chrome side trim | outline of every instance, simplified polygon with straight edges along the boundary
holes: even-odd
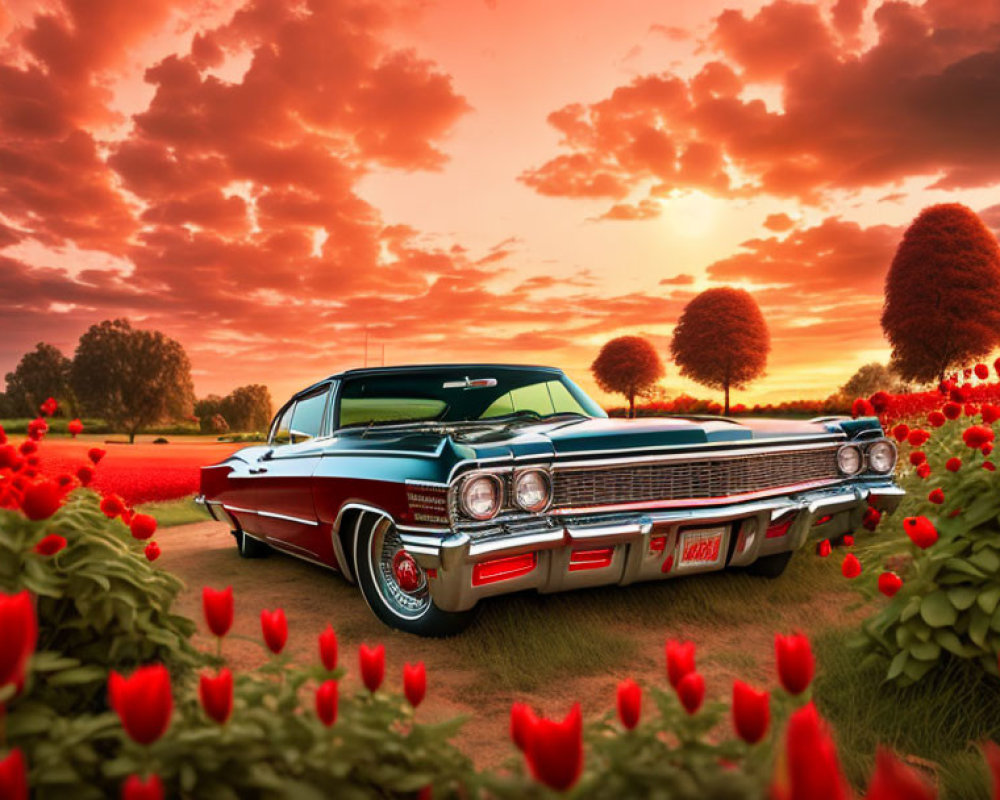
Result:
[[[288,521],[311,526],[318,526],[320,522],[313,520],[309,520],[288,515],[265,511],[255,512],[260,516]]]
[[[228,511],[232,512],[241,513],[251,514],[256,516],[260,514],[260,512],[256,510],[241,507],[232,505],[227,505],[223,503],[223,508]]]
[[[446,483],[414,479],[405,479],[404,482],[405,485],[421,486],[426,487],[441,488],[448,489],[450,484]]]

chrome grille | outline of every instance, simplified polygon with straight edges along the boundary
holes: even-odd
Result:
[[[813,449],[785,451],[723,458],[703,458],[623,466],[558,470],[553,475],[554,508],[569,508],[671,500],[723,497],[816,481],[840,479],[836,458],[837,446]]]

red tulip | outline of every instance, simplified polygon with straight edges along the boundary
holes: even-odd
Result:
[[[73,438],[74,438],[83,431],[84,427],[80,419],[77,418],[69,422],[66,428]]]
[[[899,423],[892,430],[892,434],[898,442],[902,442],[907,439],[910,430],[909,426],[903,423]]]
[[[817,552],[820,557],[825,558],[829,556],[832,550],[829,540],[825,539],[820,542],[817,548]]]
[[[94,447],[88,450],[88,457],[93,464],[96,465],[102,460],[106,453],[104,449]]]
[[[224,724],[231,716],[233,701],[233,679],[231,671],[227,668],[222,668],[215,678],[203,672],[199,679],[199,697],[203,708],[208,716],[219,724]]]
[[[5,469],[13,468],[15,464],[19,462],[19,457],[17,451],[13,446],[4,444],[6,445],[0,446],[0,469]]]
[[[145,781],[138,775],[133,774],[127,778],[122,787],[121,800],[163,800],[164,790],[161,780],[157,775],[152,774]]]
[[[985,363],[977,363],[974,368],[975,375],[979,378],[983,380],[987,379],[989,376],[989,369]]]
[[[978,449],[990,442],[994,441],[994,433],[991,428],[984,426],[971,426],[963,432],[963,439],[967,446],[973,449]]]
[[[119,716],[126,733],[137,743],[147,745],[159,739],[168,727],[173,705],[169,673],[164,666],[157,664],[136,669],[129,678],[125,678],[115,671],[111,672],[109,683],[110,704]]]
[[[338,654],[338,642],[336,634],[331,625],[329,623],[324,630],[319,636],[319,649],[321,662],[328,671],[334,670],[337,666]]]
[[[878,391],[869,397],[869,402],[876,413],[880,414],[888,408],[892,401],[891,395],[884,391]]]
[[[0,647],[0,687],[10,684],[18,684],[22,682],[27,664],[35,648],[38,633],[37,620],[33,603],[27,591],[22,591],[14,595],[0,594],[0,641],[4,643]]]
[[[981,446],[980,450],[984,456],[989,456],[992,452],[994,448],[992,444],[988,443]]]
[[[805,691],[811,682],[814,674],[815,664],[809,640],[804,634],[795,634],[790,636],[775,635],[775,646],[778,676],[783,687],[791,694],[798,695]]]
[[[945,500],[943,489],[937,488],[928,493],[928,498],[929,502],[939,505],[943,504]]]
[[[408,663],[404,665],[403,671],[404,685],[404,693],[408,701],[413,708],[417,708],[424,698],[426,693],[426,672],[424,662],[419,662],[414,665]]]
[[[1000,407],[992,404],[984,404],[981,409],[982,419],[985,424],[990,425],[994,422],[1000,419]]]
[[[915,545],[922,549],[926,549],[934,544],[938,539],[938,534],[933,524],[924,516],[917,517],[908,517],[903,520],[904,530]]]
[[[910,431],[908,437],[908,441],[913,447],[918,447],[929,441],[930,435],[925,429],[915,429]]]
[[[922,451],[917,450],[911,452],[909,456],[909,460],[912,465],[917,466],[926,462],[926,454]]]
[[[636,727],[640,719],[642,694],[640,686],[631,679],[627,679],[619,683],[617,690],[617,710],[619,718],[625,728],[631,730]]]
[[[21,508],[27,518],[35,521],[47,519],[53,515],[62,505],[64,495],[57,483],[50,480],[44,480],[30,485],[26,488],[21,500]]]
[[[690,672],[681,679],[676,688],[678,698],[688,714],[692,715],[698,711],[702,704],[705,692],[705,682],[703,676],[696,672]]]
[[[56,412],[58,405],[55,399],[49,396],[40,406],[40,412],[48,416],[52,416]]]
[[[845,578],[852,579],[858,577],[862,571],[862,567],[860,562],[856,556],[852,553],[848,553],[845,557],[842,563],[842,573]]]
[[[879,575],[878,582],[878,590],[884,595],[891,598],[899,591],[902,586],[902,581],[898,575],[890,571],[885,571]]]
[[[260,615],[263,637],[268,648],[276,655],[281,653],[287,641],[288,631],[286,618],[283,609],[279,608],[272,611],[262,610]]]
[[[862,398],[858,398],[853,401],[851,411],[854,418],[860,417],[871,416],[875,413],[875,411],[872,405],[867,399]]]
[[[953,472],[957,472],[961,469],[962,463],[961,459],[957,457],[949,458],[945,465],[947,470]]]
[[[943,414],[948,419],[954,420],[961,416],[961,406],[959,402],[949,401],[943,407]]]
[[[897,800],[901,798],[908,800],[935,800],[936,794],[912,769],[906,766],[887,750],[880,747],[876,755],[876,768],[869,784],[865,800]]]
[[[133,537],[139,540],[145,540],[151,538],[154,534],[157,528],[157,521],[152,516],[140,513],[135,513],[129,522],[130,531]]]
[[[51,556],[61,551],[67,545],[67,540],[62,536],[58,534],[50,533],[37,542],[33,549],[35,553],[45,556]]]
[[[817,713],[811,702],[790,715],[786,731],[786,756],[785,763],[788,769],[789,795],[790,800],[846,800],[851,797],[840,769],[834,742],[826,726]]]
[[[770,722],[770,694],[766,691],[757,691],[744,682],[736,680],[733,685],[733,698],[732,709],[734,729],[739,737],[751,745],[760,741],[766,733]]]
[[[38,446],[35,441],[29,439],[24,441],[17,447],[22,456],[29,456],[37,452]]]
[[[359,648],[359,657],[360,671],[364,684],[372,694],[381,686],[384,677],[385,659],[385,649],[382,643],[372,648],[362,642]]]
[[[930,412],[928,415],[928,423],[935,428],[940,428],[946,423],[946,416],[940,411],[935,410]]]
[[[74,477],[68,474],[64,473],[57,476],[56,481],[57,483],[63,491],[68,491],[71,486],[74,482]]]
[[[917,467],[916,472],[917,476],[922,479],[926,479],[930,475],[931,471],[929,463],[924,462]]]
[[[144,554],[148,561],[153,562],[159,558],[161,554],[161,550],[158,544],[154,541],[150,541],[144,549]]]
[[[842,538],[842,544],[847,547],[853,547],[855,543],[854,535],[849,534],[845,534]]]
[[[93,478],[94,474],[93,468],[87,465],[81,465],[76,471],[77,478],[83,486],[89,485]]]
[[[689,641],[681,642],[674,640],[668,640],[665,647],[668,679],[671,685],[676,688],[682,678],[687,674],[695,670],[695,644]]]
[[[205,585],[202,592],[202,600],[203,614],[209,629],[215,637],[224,637],[229,631],[233,622],[234,608],[233,591],[232,586],[228,586],[223,590],[215,590]]]
[[[110,520],[121,516],[126,510],[124,502],[116,493],[103,497],[100,503],[100,509]]]
[[[556,722],[543,717],[538,719],[527,742],[526,756],[529,767],[536,780],[557,791],[566,791],[577,782],[583,765],[582,730],[582,718],[580,704],[576,703],[562,722]]]
[[[0,797],[4,800],[28,800],[28,783],[26,766],[21,750],[15,748],[4,758],[0,762]]]
[[[315,698],[315,705],[317,715],[323,724],[328,727],[332,726],[336,721],[338,709],[338,683],[334,680],[326,680],[321,684],[317,690]]]
[[[511,739],[519,750],[526,751],[527,745],[538,719],[531,707],[524,703],[516,702],[511,705],[510,722],[510,731]]]
[[[878,509],[869,506],[865,511],[862,521],[862,526],[869,531],[874,531],[880,522],[882,514]]]
[[[964,411],[965,415],[971,417],[975,416],[979,413],[979,409],[976,405],[971,403],[967,403],[964,407]]]

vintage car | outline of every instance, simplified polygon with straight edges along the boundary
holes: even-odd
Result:
[[[904,493],[892,481],[897,452],[876,419],[825,418],[808,421],[698,417],[612,419],[558,368],[491,364],[459,364],[355,369],[331,376],[297,393],[276,414],[266,444],[242,448],[220,463],[201,468],[201,497],[214,518],[230,525],[242,557],[259,557],[274,549],[338,570],[358,587],[373,612],[388,625],[421,635],[449,635],[468,626],[482,598],[529,589],[545,592],[663,579],[733,566],[776,578],[801,545],[855,530],[868,506],[893,511]]]

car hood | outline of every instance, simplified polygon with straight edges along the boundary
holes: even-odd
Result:
[[[471,449],[475,458],[498,458],[508,455],[513,458],[547,454],[557,457],[625,451],[630,452],[711,445],[751,445],[782,441],[830,440],[844,437],[845,433],[839,423],[765,419],[739,420],[724,418],[707,418],[703,419],[667,417],[659,418],[622,419],[618,418],[575,420],[481,431],[467,430],[451,435],[454,444]]]

